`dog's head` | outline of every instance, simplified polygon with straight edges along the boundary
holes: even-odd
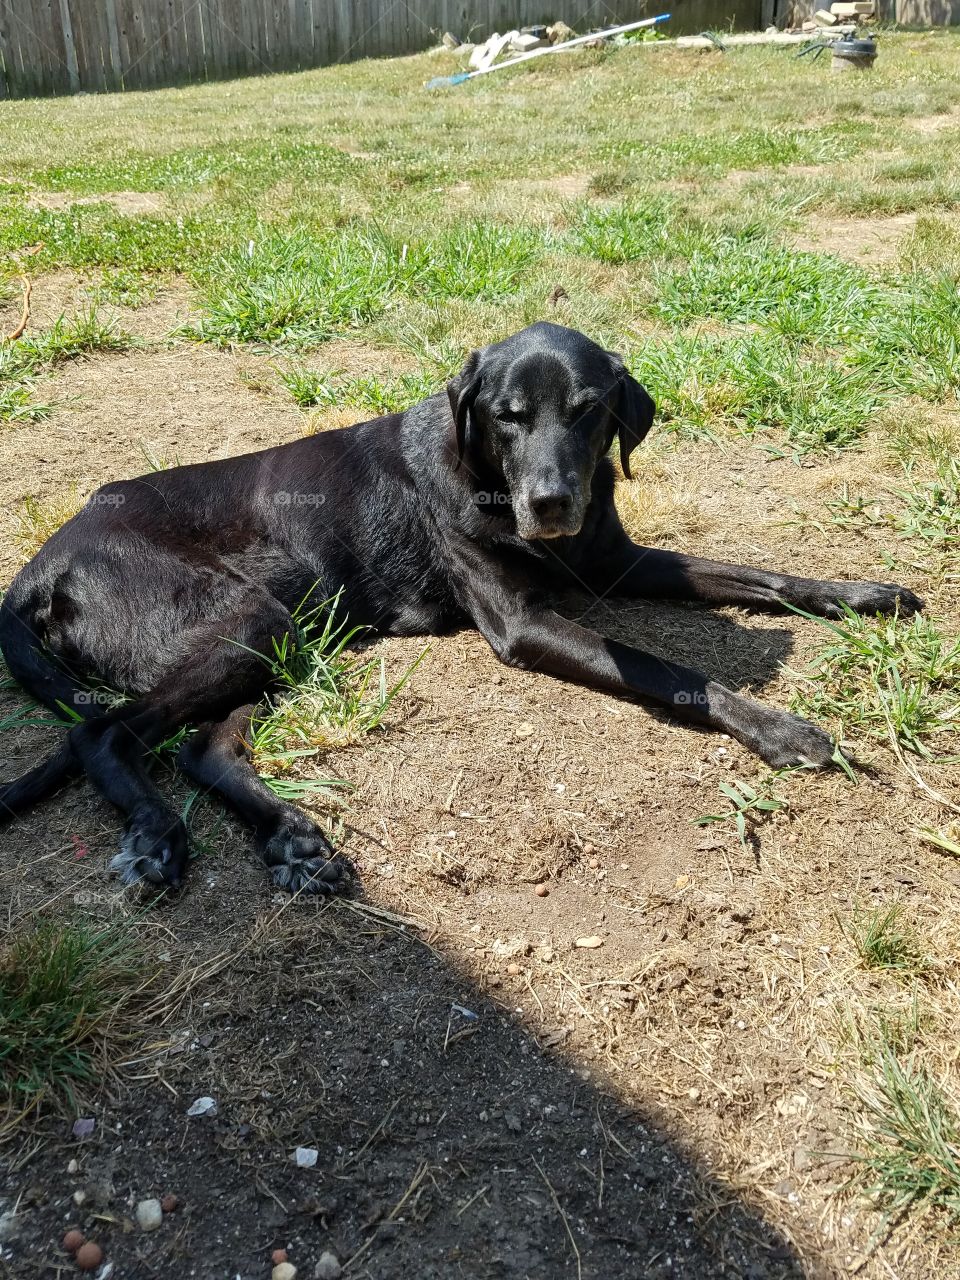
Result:
[[[510,497],[518,534],[529,541],[578,533],[591,497],[591,482],[598,463],[618,438],[621,465],[629,478],[629,456],[652,426],[655,406],[647,392],[629,375],[620,357],[607,351],[576,331],[542,321],[505,340],[472,353],[460,374],[447,385],[455,424],[458,463],[470,467],[475,474],[502,477]]]

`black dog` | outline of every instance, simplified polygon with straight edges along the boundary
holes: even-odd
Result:
[[[561,616],[547,602],[549,592],[584,587],[598,596],[669,597],[769,609],[788,603],[830,617],[845,603],[865,613],[917,610],[922,603],[906,588],[875,583],[815,581],[635,546],[622,528],[613,504],[614,470],[606,455],[615,441],[627,476],[631,453],[651,427],[655,405],[618,359],[575,331],[543,322],[473,354],[448,389],[405,412],[238,458],[178,468],[106,486],[21,570],[0,608],[0,644],[14,678],[49,708],[73,708],[83,717],[51,759],[0,790],[0,813],[15,814],[83,772],[127,819],[120,853],[112,864],[125,881],[177,885],[189,857],[186,830],[147,775],[148,752],[185,723],[199,726],[179,752],[178,764],[197,785],[217,791],[252,825],[275,882],[291,890],[333,892],[344,872],[319,828],[259,781],[244,742],[252,708],[269,686],[272,644],[296,633],[291,611],[306,595],[319,603],[339,593],[343,615],[384,635],[439,634],[467,624],[478,628],[503,662],[666,704],[682,717],[727,732],[775,767],[829,763],[835,747],[826,733],[791,714],[755,703],[698,673],[618,643]],[[122,691],[133,700],[111,711],[91,705],[91,681]]]

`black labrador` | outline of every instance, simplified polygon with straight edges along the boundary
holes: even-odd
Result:
[[[319,603],[336,595],[349,622],[386,635],[441,634],[466,625],[479,629],[502,662],[665,704],[680,717],[727,732],[774,767],[828,764],[835,746],[824,731],[784,711],[756,703],[699,673],[603,637],[552,610],[549,595],[576,587],[602,596],[675,598],[774,610],[786,604],[834,617],[843,603],[868,614],[918,610],[923,603],[904,587],[879,583],[817,581],[637,546],[625,535],[614,506],[613,444],[628,477],[631,453],[651,428],[655,404],[617,357],[575,331],[542,322],[471,355],[446,390],[404,412],[241,457],[178,468],[104,486],[16,577],[0,609],[0,644],[12,675],[41,703],[82,716],[53,757],[0,791],[0,813],[19,813],[70,778],[84,774],[125,815],[125,833],[113,867],[126,883],[180,884],[188,858],[187,832],[148,775],[149,751],[186,723],[198,727],[179,750],[178,766],[200,787],[218,792],[251,825],[275,882],[291,891],[332,892],[345,870],[317,825],[273,793],[257,776],[245,740],[252,709],[269,687],[272,645],[297,634],[291,612],[305,596]],[[89,693],[94,681],[129,696],[120,707],[104,708]]]

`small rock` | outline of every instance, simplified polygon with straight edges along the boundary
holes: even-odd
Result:
[[[75,1204],[79,1207],[85,1203],[87,1198],[86,1191],[79,1189],[73,1193],[73,1199]]]
[[[592,869],[599,869],[601,864],[599,859],[595,857],[591,857],[589,860],[589,867]]]
[[[85,1242],[86,1238],[81,1230],[75,1228],[68,1231],[63,1237],[62,1244],[63,1249],[68,1253],[75,1254]]]
[[[271,1275],[272,1280],[295,1280],[297,1273],[297,1268],[292,1264],[288,1262],[283,1262],[273,1267]]]
[[[7,1210],[0,1214],[0,1243],[4,1243],[14,1240],[19,1231],[19,1225],[16,1213],[12,1210]]]
[[[587,937],[578,938],[575,944],[577,948],[586,949],[595,949],[601,947],[605,941],[598,935],[592,935]]]
[[[282,1248],[278,1248],[273,1251],[271,1255],[271,1260],[273,1265],[279,1265],[288,1261],[288,1255],[286,1249]]]
[[[75,1256],[76,1265],[82,1271],[95,1271],[101,1264],[104,1256],[101,1247],[94,1242],[88,1241],[79,1248]]]
[[[319,1154],[317,1149],[302,1147],[298,1146],[294,1152],[294,1160],[298,1168],[312,1168],[316,1166]]]
[[[96,1123],[94,1118],[79,1118],[74,1123],[72,1129],[74,1137],[81,1141],[86,1139],[93,1135]]]
[[[511,962],[507,967],[506,972],[507,970],[508,975],[515,976],[519,975],[520,971],[520,966],[515,962]]]
[[[546,897],[549,893],[549,889],[547,885],[543,883],[539,883],[535,887],[534,893],[539,897]]]
[[[75,1159],[71,1159],[68,1164],[67,1169],[68,1174],[75,1175],[79,1170],[79,1162]]]
[[[493,944],[491,950],[494,955],[502,958],[511,959],[528,955],[532,949],[530,943],[526,939],[514,937],[508,940],[496,939]]]
[[[314,1280],[338,1280],[342,1273],[342,1267],[336,1255],[329,1251],[325,1251],[320,1257],[315,1266],[314,1273]]]
[[[204,1096],[196,1099],[188,1109],[186,1114],[191,1117],[205,1116],[216,1117],[218,1110],[216,1100],[208,1096]]]
[[[138,1225],[146,1232],[155,1230],[162,1224],[163,1214],[160,1200],[152,1198],[139,1202],[136,1207],[135,1214]]]
[[[160,1203],[163,1214],[169,1214],[175,1212],[179,1205],[178,1197],[172,1193],[167,1193],[161,1197]]]
[[[592,842],[585,842],[583,846],[583,852],[584,856],[589,857],[595,854],[596,848]]]

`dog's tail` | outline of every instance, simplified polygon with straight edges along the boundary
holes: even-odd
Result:
[[[83,770],[73,755],[69,741],[65,740],[48,759],[13,782],[0,785],[0,825],[28,810],[40,801],[55,793],[61,786],[82,774]]]
[[[30,694],[56,713],[63,715],[65,709],[72,709],[83,718],[96,713],[81,685],[54,664],[44,650],[38,638],[19,612],[12,607],[9,595],[0,606],[0,647],[11,675]],[[69,740],[65,740],[48,759],[14,781],[0,785],[0,824],[24,812],[74,778],[81,776],[83,771],[71,748]]]

